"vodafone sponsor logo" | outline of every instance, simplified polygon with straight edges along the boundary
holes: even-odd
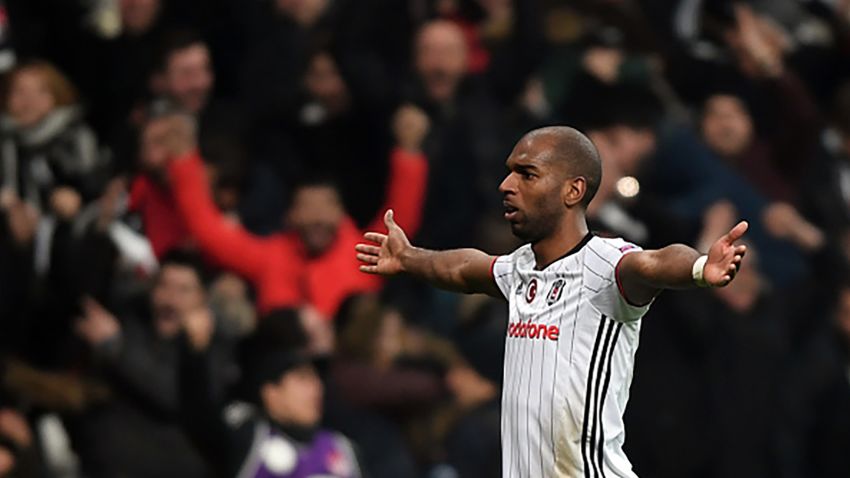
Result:
[[[539,339],[557,341],[559,337],[560,331],[558,326],[554,325],[535,324],[530,322],[513,322],[509,324],[508,332],[508,336],[514,338],[518,338]]]

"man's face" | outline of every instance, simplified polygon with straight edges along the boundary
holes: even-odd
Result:
[[[293,203],[288,214],[289,224],[299,235],[311,255],[317,255],[323,253],[335,240],[338,228],[345,214],[340,198],[335,188],[323,185],[301,187],[295,194]]]
[[[167,62],[164,77],[164,84],[166,92],[180,107],[191,113],[198,113],[205,107],[213,86],[214,76],[211,67],[211,62],[208,48],[204,44],[197,43],[180,50],[172,52]]]
[[[504,218],[510,221],[512,232],[523,241],[534,243],[550,235],[560,222],[566,211],[561,196],[565,175],[547,156],[548,152],[541,144],[546,139],[523,139],[517,145],[507,160],[508,174],[499,187],[504,197],[503,204],[505,208]]]
[[[753,138],[753,126],[751,117],[745,106],[740,99],[730,95],[714,95],[706,101],[705,110],[702,122],[702,132],[704,140],[713,151],[723,157],[734,157],[744,153],[751,143]]]
[[[156,19],[160,10],[161,0],[120,0],[120,10],[122,22],[125,28],[130,32],[134,34],[142,33],[149,30]]]
[[[179,332],[182,317],[189,312],[205,305],[205,292],[200,279],[192,267],[173,264],[167,264],[161,269],[151,295],[151,299],[155,326],[161,337],[173,337]]]
[[[445,21],[439,21],[426,25],[420,32],[416,47],[415,63],[417,71],[431,99],[440,102],[450,100],[454,95],[457,87],[467,70],[467,50],[462,31],[455,25]]]
[[[330,55],[323,53],[314,57],[309,66],[304,79],[306,87],[311,96],[320,102],[325,108],[334,113],[345,109],[348,103],[348,94],[347,87],[337,68],[336,64]]]
[[[277,382],[264,384],[261,393],[264,406],[268,415],[279,422],[307,427],[314,427],[320,421],[322,413],[323,386],[314,367],[308,363],[286,371]]]
[[[612,146],[617,152],[614,157],[620,170],[625,174],[632,175],[636,174],[643,159],[647,157],[656,147],[656,140],[654,132],[650,129],[637,129],[626,126],[615,126],[609,131],[608,136]]]
[[[32,69],[26,69],[16,75],[10,86],[7,108],[10,115],[20,126],[27,127],[33,126],[47,116],[55,106],[55,100],[42,74]]]

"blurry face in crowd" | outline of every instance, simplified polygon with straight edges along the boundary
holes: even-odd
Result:
[[[310,95],[320,102],[331,114],[341,112],[347,108],[349,99],[347,87],[332,57],[326,53],[322,53],[313,58],[305,75],[305,85]]]
[[[170,54],[163,77],[165,91],[182,108],[191,113],[199,113],[205,106],[213,86],[214,76],[211,67],[211,62],[208,48],[200,42]]]
[[[656,137],[652,129],[638,129],[627,126],[616,126],[606,130],[603,135],[608,155],[603,157],[604,160],[614,162],[619,170],[624,174],[631,175],[636,174],[642,160],[655,150],[656,142]]]
[[[428,24],[421,30],[417,41],[415,62],[417,71],[426,89],[427,93],[432,100],[440,102],[450,100],[455,93],[458,85],[466,73],[467,69],[467,48],[463,34],[458,26],[447,21],[436,21]]]
[[[744,153],[751,143],[753,136],[753,126],[751,117],[745,106],[741,100],[731,95],[714,95],[706,101],[702,124],[702,132],[704,140],[713,151],[724,157],[734,157]]]
[[[161,270],[151,295],[152,306],[156,328],[161,337],[173,337],[180,331],[182,317],[187,313],[204,306],[206,297],[202,282],[193,268],[186,266],[174,264],[166,264]]]
[[[836,312],[836,322],[846,339],[850,342],[850,288],[844,288],[839,295],[838,308]]]
[[[561,222],[565,209],[561,194],[566,176],[563,166],[550,157],[546,147],[547,137],[523,138],[513,150],[506,163],[510,172],[498,188],[504,197],[505,217],[509,222],[513,233],[524,241],[534,243],[550,235]]]
[[[261,396],[266,413],[276,421],[284,423],[308,427],[316,426],[321,418],[322,410],[323,385],[314,367],[308,363],[294,368],[284,373],[277,382],[264,384],[261,390]]]
[[[311,255],[318,255],[325,251],[335,240],[338,228],[345,214],[340,197],[335,188],[329,185],[316,185],[300,187],[294,197],[293,203],[288,214],[289,225],[297,232]]]
[[[123,24],[127,31],[133,34],[140,34],[150,29],[156,19],[161,7],[161,0],[120,0],[120,13]]]
[[[36,71],[27,69],[22,71],[15,76],[10,88],[7,107],[9,115],[22,127],[29,127],[33,126],[43,119],[56,105],[55,100],[44,77]]]
[[[319,18],[326,8],[328,4],[328,0],[275,0],[275,6],[278,11],[291,18],[301,25],[308,26],[312,24]]]

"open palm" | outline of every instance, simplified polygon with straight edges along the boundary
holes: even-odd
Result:
[[[703,271],[703,278],[708,285],[714,287],[721,287],[726,285],[733,280],[741,264],[747,249],[745,245],[735,244],[744,234],[748,228],[748,224],[744,221],[742,221],[726,234],[716,241],[711,247],[708,254],[708,258]]]
[[[357,252],[357,259],[364,263],[360,266],[361,272],[383,275],[393,275],[403,272],[401,257],[403,253],[412,247],[404,231],[395,223],[392,210],[388,210],[383,218],[388,231],[387,235],[375,232],[368,232],[364,234],[364,238],[374,244],[357,244],[355,248]]]

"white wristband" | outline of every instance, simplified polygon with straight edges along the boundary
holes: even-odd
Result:
[[[704,271],[705,265],[708,259],[708,255],[701,255],[694,263],[692,269],[692,276],[695,283],[699,287],[709,287],[709,284],[705,281],[704,276]]]

